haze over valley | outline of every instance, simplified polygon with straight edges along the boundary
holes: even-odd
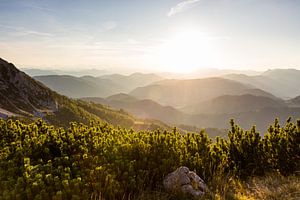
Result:
[[[82,0],[0,0],[0,200],[28,199],[43,200],[207,200],[266,200],[300,200],[300,0],[242,0],[124,0],[120,1]]]
[[[86,75],[82,76],[60,75],[54,75],[32,76],[36,81],[58,93],[74,99],[80,99],[87,102],[99,103],[105,106],[109,106],[113,111],[123,110],[133,116],[142,120],[158,120],[170,126],[175,126],[186,125],[191,127],[204,128],[213,128],[224,129],[228,128],[229,119],[235,119],[244,128],[248,128],[255,125],[262,134],[266,131],[266,126],[274,121],[274,115],[283,121],[289,117],[297,118],[300,113],[299,92],[300,78],[300,71],[293,69],[275,69],[262,72],[258,75],[234,74],[225,74],[217,77],[213,77],[181,79],[169,79],[160,74],[135,73],[130,75],[112,74],[97,76]],[[8,98],[19,100],[18,93],[15,95],[11,94],[11,96],[3,95],[1,115],[6,117],[28,113],[22,102],[16,103]],[[50,112],[57,113],[57,109],[53,109],[57,105],[57,101],[51,100],[37,104],[52,105],[52,110],[46,107],[41,110],[50,110]],[[39,106],[33,104],[33,108],[28,112],[36,117],[42,117],[45,115],[33,109]],[[4,59],[2,63],[4,71],[6,68]],[[15,109],[10,109],[13,104]],[[37,92],[29,92],[34,95]],[[16,81],[20,84],[22,80]]]
[[[226,74],[216,77],[195,78],[183,79],[170,79],[166,78],[161,74],[147,74],[137,73],[129,75],[112,74],[95,77],[91,76],[84,76],[78,77],[66,75],[56,75],[34,76],[35,79],[46,85],[55,91],[72,98],[81,98],[84,100],[98,103],[109,106],[114,109],[122,109],[140,118],[147,119],[157,119],[172,125],[177,125],[184,124],[200,128],[211,127],[224,129],[228,127],[228,119],[234,118],[244,128],[251,127],[254,123],[261,132],[265,131],[266,125],[272,122],[275,115],[283,121],[290,116],[297,117],[300,111],[298,105],[290,103],[300,95],[300,79],[300,71],[292,69],[276,69],[262,72],[258,75],[234,74]]]

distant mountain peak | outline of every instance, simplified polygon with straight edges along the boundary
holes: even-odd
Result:
[[[288,69],[269,69],[266,71],[262,73],[262,75],[267,76],[279,75],[281,74],[282,76],[282,72],[284,74],[288,74],[292,75],[294,73],[300,73],[300,70],[295,69],[291,68],[286,68]]]

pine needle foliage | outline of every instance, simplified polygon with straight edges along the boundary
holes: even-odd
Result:
[[[162,191],[162,181],[165,176],[180,166],[184,165],[197,172],[215,193],[225,194],[226,187],[217,187],[216,181],[221,185],[222,180],[245,180],[253,176],[259,176],[274,172],[284,175],[295,174],[300,168],[300,122],[295,123],[289,118],[284,126],[280,126],[277,119],[269,128],[265,136],[261,137],[254,127],[246,132],[231,120],[231,128],[228,134],[228,139],[218,138],[212,141],[205,132],[181,134],[175,127],[172,131],[163,130],[147,131],[135,131],[131,129],[117,128],[105,123],[96,122],[89,125],[80,124],[72,122],[67,129],[53,127],[40,120],[27,125],[16,120],[0,120],[0,199],[86,199],[131,199],[142,194],[148,196],[142,191]],[[170,194],[161,193],[164,198]],[[217,181],[216,177],[221,177]]]

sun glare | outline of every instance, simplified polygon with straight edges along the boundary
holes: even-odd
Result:
[[[161,66],[163,66],[165,70],[177,73],[189,73],[204,66],[211,57],[209,40],[203,36],[200,32],[194,31],[187,31],[185,32],[179,33],[164,43],[159,50],[158,57],[159,62]]]

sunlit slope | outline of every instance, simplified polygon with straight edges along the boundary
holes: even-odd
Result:
[[[181,110],[175,108],[170,106],[164,106],[152,100],[148,100],[146,99],[140,100],[126,94],[119,94],[104,98],[99,98],[95,97],[87,98],[82,99],[89,102],[95,102],[110,106],[117,110],[122,109],[138,117],[146,119],[157,119],[169,124],[179,126],[183,125],[194,126],[200,128],[207,128],[212,127],[222,129],[226,128],[228,125],[228,120],[232,118],[236,119],[240,123],[242,127],[247,128],[256,123],[258,130],[265,131],[265,127],[276,117],[277,117],[284,121],[286,119],[290,116],[297,118],[300,116],[300,107],[294,106],[292,107],[287,103],[282,100],[273,99],[268,97],[250,95],[232,96],[224,95],[208,101],[201,102]]]
[[[299,95],[300,93],[300,70],[292,69],[276,69],[272,70],[269,70],[257,76],[249,76],[241,74],[233,74],[224,76],[225,78],[233,80],[238,81],[245,84],[250,84],[256,87],[269,92],[281,98],[287,99],[289,98],[293,98]]]
[[[83,101],[70,99],[51,90],[42,84],[38,82],[16,68],[13,64],[1,59],[0,62],[0,80],[1,84],[0,89],[0,117],[2,118],[15,117],[20,118],[26,121],[34,120],[36,118],[42,118],[54,125],[59,126],[67,126],[71,121],[87,123],[94,121],[101,121],[128,128],[145,129],[157,127],[168,127],[168,126],[158,121],[144,121],[136,118],[123,111],[117,110],[113,110],[105,106],[93,103],[88,103]]]
[[[108,105],[116,109],[122,109],[140,118],[147,119],[157,119],[162,121],[166,123],[174,124],[180,124],[186,119],[186,115],[178,110],[170,106],[163,106],[156,102],[151,100],[146,99],[142,100],[139,100],[129,95],[125,94],[118,94],[105,98],[96,98],[98,97],[90,98],[83,98],[83,100],[87,101],[100,103],[104,105]]]
[[[229,80],[221,78],[205,78],[203,79],[175,80],[166,80],[147,86],[138,88],[132,91],[130,95],[140,99],[150,99],[162,104],[163,105],[169,105],[177,108],[181,108],[189,105],[193,105],[199,102],[208,100],[224,95],[237,95],[250,94],[258,96],[266,96],[271,98],[275,98],[273,95],[265,91],[255,88],[252,86],[243,84],[236,81]]]
[[[73,199],[106,199],[159,200],[182,199],[180,195],[163,190],[163,181],[167,174],[182,166],[192,169],[204,180],[209,190],[202,199],[299,199],[299,180],[296,176],[300,166],[300,148],[299,144],[300,120],[293,124],[290,118],[283,126],[276,121],[268,126],[268,133],[262,137],[254,128],[243,130],[232,120],[226,138],[213,140],[203,131],[196,133],[182,134],[175,129],[171,131],[166,130],[142,131],[128,130],[101,123],[90,125],[72,123],[66,128],[56,128],[47,124],[41,120],[27,125],[18,121],[0,119],[0,147],[1,151],[0,162],[0,199]],[[163,199],[161,194],[168,195]],[[149,192],[150,196],[143,196]],[[257,176],[256,180],[251,180]]]

